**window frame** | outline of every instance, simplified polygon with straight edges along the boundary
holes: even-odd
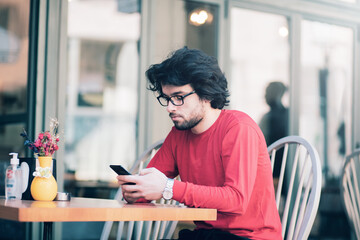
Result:
[[[289,130],[290,134],[298,134],[299,124],[298,118],[299,114],[299,105],[300,95],[295,89],[299,89],[301,68],[300,63],[300,55],[301,21],[304,20],[316,21],[351,28],[354,32],[353,78],[352,81],[353,86],[352,99],[352,110],[351,117],[352,121],[351,132],[353,133],[351,137],[351,149],[355,149],[356,147],[360,147],[360,127],[355,123],[360,121],[360,89],[360,70],[356,68],[360,63],[360,16],[358,13],[360,5],[359,0],[356,4],[351,4],[351,6],[347,3],[336,2],[331,0],[319,0],[315,1],[305,0],[294,0],[290,1],[274,0],[270,2],[261,0],[246,1],[240,0],[230,0],[228,7],[228,12],[232,7],[236,7],[286,16],[289,18],[290,34],[290,83],[292,87],[290,90],[290,105]],[[339,6],[343,7],[343,12],[339,13]],[[228,50],[226,53],[228,60],[230,55]],[[227,31],[226,36],[231,34]]]

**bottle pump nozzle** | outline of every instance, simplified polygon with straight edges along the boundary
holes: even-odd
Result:
[[[18,165],[19,164],[18,153],[10,153],[8,154],[13,156],[12,157],[10,161],[11,165],[12,164]]]

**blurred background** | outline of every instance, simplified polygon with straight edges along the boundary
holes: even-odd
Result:
[[[149,65],[163,61],[171,51],[186,46],[199,49],[218,58],[219,63],[227,78],[231,95],[229,108],[246,112],[259,124],[269,144],[286,135],[301,135],[316,147],[322,160],[323,186],[319,210],[310,237],[314,239],[354,239],[340,199],[339,180],[345,156],[360,145],[360,96],[360,77],[359,73],[360,55],[360,0],[210,0],[204,1],[168,0],[0,0],[0,195],[4,195],[4,173],[10,159],[9,152],[18,152],[21,157],[31,157],[31,152],[24,148],[20,132],[25,128],[33,140],[40,131],[48,130],[50,118],[57,117],[60,123],[60,148],[55,157],[57,161],[57,179],[60,190],[69,192],[74,196],[101,198],[113,198],[117,188],[115,174],[107,165],[120,163],[129,169],[139,154],[152,143],[165,137],[172,126],[165,110],[157,102],[153,93],[147,90],[147,83],[144,74]],[[99,239],[104,223],[56,223],[55,239]],[[40,223],[22,223],[0,220],[0,239],[40,239]]]

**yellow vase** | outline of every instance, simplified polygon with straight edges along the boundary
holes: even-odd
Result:
[[[30,188],[31,194],[34,199],[34,200],[45,201],[53,201],[57,194],[57,183],[55,179],[51,173],[51,176],[47,178],[43,177],[36,176],[33,180]],[[46,156],[42,157],[40,156],[38,157],[39,163],[41,168],[50,167],[51,169],[52,160],[52,156]]]

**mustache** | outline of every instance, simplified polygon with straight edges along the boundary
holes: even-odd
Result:
[[[173,113],[169,113],[169,117],[171,118],[172,117],[183,117],[181,115]]]

